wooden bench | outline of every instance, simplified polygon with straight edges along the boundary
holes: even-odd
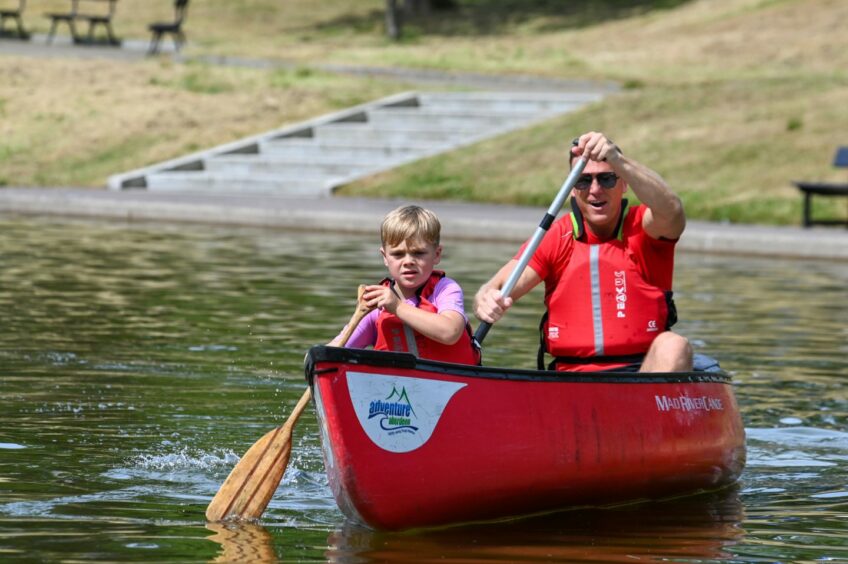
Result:
[[[174,44],[175,50],[178,52],[186,40],[182,27],[183,23],[185,19],[189,0],[175,0],[174,3],[175,16],[173,21],[151,23],[148,27],[152,34],[151,42],[146,55],[154,55],[158,53],[161,40],[165,34],[171,34]]]
[[[15,7],[9,7],[13,4],[9,1],[0,7],[0,37],[16,37],[24,40],[29,39],[30,35],[23,25],[22,16],[26,6],[26,0],[18,0]],[[14,20],[17,25],[17,29],[16,33],[12,31],[6,31],[5,24],[7,19]]]
[[[74,44],[105,44],[117,46],[121,44],[120,40],[115,36],[111,23],[115,13],[117,0],[70,0],[70,7],[68,12],[56,12],[44,14],[51,20],[51,26],[47,39],[47,44],[52,43],[58,25],[63,22],[68,24]],[[88,22],[88,27],[86,35],[77,34],[76,21]],[[107,34],[106,40],[96,40],[94,35],[95,29],[99,26],[103,27]],[[80,11],[81,5],[87,11]]]
[[[844,220],[816,219],[812,219],[812,197],[815,195],[829,197],[848,197],[848,183],[806,182],[797,181],[793,184],[804,194],[803,217],[803,227],[809,227],[815,224],[832,225],[844,225],[848,228],[848,217]],[[839,147],[836,152],[833,164],[834,167],[848,167],[848,147]]]

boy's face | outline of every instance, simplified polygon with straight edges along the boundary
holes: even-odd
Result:
[[[442,247],[427,243],[420,239],[413,239],[402,242],[398,245],[384,245],[380,250],[389,273],[406,297],[414,295],[415,291],[427,281],[435,266],[440,262]]]

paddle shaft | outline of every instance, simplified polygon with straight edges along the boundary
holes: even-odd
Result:
[[[361,302],[365,289],[365,285],[360,285],[358,288],[357,305],[355,311],[340,337],[338,344],[339,347],[344,347],[361,321],[373,308],[369,308]]]
[[[559,191],[521,255],[516,266],[502,287],[501,292],[504,297],[508,297],[514,288],[546,233],[549,229],[584,169],[587,163],[586,159],[580,158],[576,162],[570,173],[563,183]],[[479,347],[491,328],[492,323],[482,322],[478,327],[474,335],[475,344]]]
[[[206,518],[212,522],[230,518],[257,519],[261,516],[282,478],[290,456],[292,431],[299,418],[312,398],[311,387],[307,388],[284,424],[267,433],[252,446],[235,466],[206,509]],[[362,319],[371,310],[361,301],[365,285],[359,285],[356,308],[346,328],[338,340],[340,346],[344,346]]]

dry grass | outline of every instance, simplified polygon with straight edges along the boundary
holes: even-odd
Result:
[[[417,164],[346,189],[346,194],[405,194],[545,204],[564,175],[562,153],[572,134],[593,128],[606,131],[631,154],[657,168],[684,195],[690,216],[703,219],[774,223],[798,223],[800,216],[800,197],[790,182],[794,179],[846,180],[846,173],[829,167],[835,147],[847,143],[848,107],[839,101],[848,98],[848,39],[836,29],[848,16],[848,3],[831,0],[794,1],[704,0],[686,3],[673,10],[656,12],[581,29],[554,32],[521,39],[522,50],[507,48],[508,42],[495,37],[476,46],[479,51],[465,50],[459,59],[475,57],[499,61],[507,71],[536,67],[541,72],[609,78],[634,86],[600,105],[529,132],[520,132],[446,157]],[[844,207],[824,200],[816,213],[845,217]],[[434,45],[430,60],[448,61],[451,42],[441,49]]]
[[[848,18],[848,3],[841,0],[663,0],[666,9],[649,9],[644,2],[620,0],[557,4],[540,0],[458,0],[462,9],[448,17],[420,18],[409,23],[406,40],[392,45],[382,35],[382,0],[341,1],[192,0],[187,27],[191,43],[185,55],[225,54],[295,61],[303,65],[329,62],[619,80],[626,89],[603,103],[555,122],[424,162],[349,188],[345,192],[544,203],[562,178],[562,143],[586,128],[605,130],[633,155],[655,166],[684,194],[691,217],[779,223],[798,223],[800,198],[789,182],[795,178],[845,180],[845,173],[829,168],[835,146],[848,143],[844,133],[848,118],[848,39],[840,27]],[[173,65],[166,60],[134,62],[26,59],[0,55],[0,183],[23,185],[101,184],[109,174],[237,138],[407,87],[305,72]],[[147,22],[170,17],[170,1],[121,0],[116,21],[118,35],[145,39]],[[48,21],[38,13],[65,4],[64,0],[42,0],[27,21],[38,31],[46,31]]]
[[[166,60],[131,63],[100,60],[53,60],[1,57],[0,74],[9,78],[0,84],[0,162],[0,185],[72,185],[93,186],[104,185],[107,175],[170,158],[395,92],[397,85],[325,75],[306,70],[265,71],[197,65],[173,65]]]

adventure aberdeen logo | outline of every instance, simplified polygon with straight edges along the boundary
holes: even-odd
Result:
[[[456,393],[467,384],[446,381],[428,380],[398,375],[350,371],[346,375],[349,394],[358,421],[371,441],[382,449],[393,452],[407,452],[417,449],[428,441]]]
[[[412,418],[415,414],[405,388],[401,388],[401,392],[399,392],[393,387],[391,392],[385,400],[372,401],[369,408],[369,419],[379,417],[380,427],[384,430],[390,432],[406,431],[407,432],[415,432],[419,429],[412,424]]]

